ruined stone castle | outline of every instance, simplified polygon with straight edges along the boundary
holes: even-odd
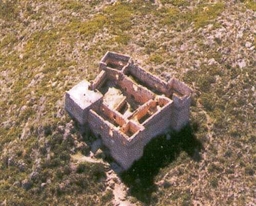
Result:
[[[191,99],[191,89],[182,82],[172,77],[168,82],[166,82],[146,71],[134,63],[130,57],[112,52],[107,52],[100,62],[98,76],[91,82],[84,80],[79,83],[66,93],[65,100],[65,109],[72,117],[82,125],[87,125],[95,135],[101,138],[104,145],[108,147],[112,156],[124,169],[128,169],[131,165],[143,155],[144,146],[153,138],[170,128],[177,131],[186,125],[189,120],[189,111]]]

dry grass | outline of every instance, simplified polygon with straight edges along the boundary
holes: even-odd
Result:
[[[255,167],[256,163],[255,108],[255,3],[251,1],[243,1],[234,3],[221,1],[186,1],[182,0],[168,1],[157,1],[156,5],[149,1],[136,0],[131,3],[120,1],[111,5],[105,1],[36,1],[26,0],[16,1],[6,0],[0,2],[0,80],[1,86],[0,167],[0,204],[15,205],[45,205],[49,204],[68,205],[76,204],[87,205],[111,205],[113,194],[109,191],[105,173],[111,170],[102,164],[97,165],[90,163],[78,166],[70,159],[70,155],[79,152],[88,155],[90,149],[80,144],[85,141],[89,145],[95,138],[88,132],[82,135],[78,132],[78,128],[63,110],[63,93],[84,78],[93,79],[97,74],[98,61],[108,49],[130,55],[148,70],[164,78],[173,75],[185,81],[194,91],[191,112],[191,136],[203,145],[201,150],[185,138],[186,142],[171,140],[180,147],[173,148],[172,144],[160,154],[166,155],[166,160],[158,165],[152,165],[150,174],[139,169],[137,174],[133,172],[122,178],[129,190],[127,200],[139,205],[151,204],[156,205],[251,205],[255,204]],[[160,148],[170,142],[160,142],[166,138],[162,136],[159,140],[148,147],[145,158],[155,160]],[[143,195],[146,190],[148,195],[147,201]],[[132,181],[134,185],[127,184],[127,179]],[[29,182],[26,187],[25,180]]]

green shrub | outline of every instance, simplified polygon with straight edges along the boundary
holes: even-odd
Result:
[[[64,29],[67,33],[78,34],[79,34],[85,37],[91,37],[97,33],[100,29],[102,29],[107,20],[106,17],[105,17],[101,15],[96,15],[95,17],[90,20],[86,21],[84,21],[74,20],[67,25]]]
[[[216,177],[212,177],[214,178],[211,178],[210,183],[213,188],[217,188],[218,184],[218,179]]]
[[[185,193],[181,195],[182,202],[182,206],[192,205],[191,204],[191,196],[190,191],[186,191]]]
[[[245,174],[248,175],[253,176],[255,174],[255,170],[254,169],[251,165],[247,165],[245,168]]]
[[[0,4],[0,18],[2,18],[6,20],[12,20],[18,16],[19,12],[17,4],[18,3],[17,0],[8,0],[4,1],[1,1]]]
[[[219,3],[211,4],[204,4],[197,7],[193,10],[187,12],[183,14],[182,14],[181,18],[184,19],[182,20],[189,23],[194,22],[195,27],[198,28],[203,27],[207,25],[217,18],[224,10],[225,6],[225,4],[221,2],[217,2]]]
[[[101,179],[102,178],[106,178],[106,176],[105,169],[103,164],[92,164],[90,168],[89,175],[91,177],[95,180],[97,181]]]
[[[112,191],[111,190],[107,190],[105,194],[102,196],[101,201],[102,199],[102,204],[105,204],[112,200],[114,196]]]
[[[225,4],[220,2],[212,5],[208,5],[200,8],[195,12],[194,17],[195,26],[198,28],[198,27],[202,27],[210,23],[210,21],[211,21],[215,19],[223,12]]]
[[[210,76],[204,75],[200,77],[198,83],[200,90],[201,91],[205,92],[209,92],[211,88],[211,84],[214,83],[216,82],[214,81],[216,81],[214,76]]]
[[[121,34],[120,34],[114,38],[114,41],[119,44],[123,45],[127,45],[129,42],[131,38],[132,37],[128,34],[123,33]]]
[[[87,168],[87,164],[82,162],[81,164],[80,162],[76,170],[77,173],[81,173],[85,172]]]
[[[132,22],[131,22],[133,15],[134,10],[131,4],[125,3],[120,3],[120,2],[118,3],[113,5],[106,8],[104,11],[105,16],[107,16],[108,20],[107,24],[110,26],[111,30],[115,32],[116,31],[120,30],[121,31],[126,31],[130,29],[132,25]]]
[[[177,7],[182,6],[188,6],[190,1],[188,0],[162,0],[160,1],[164,4],[171,4],[175,6],[179,6]]]
[[[213,110],[214,106],[214,100],[212,94],[210,94],[206,93],[208,94],[204,94],[201,96],[201,100],[202,104],[206,110],[211,111]]]
[[[245,3],[245,4],[247,8],[252,10],[255,11],[256,11],[256,2],[253,0],[246,0]]]
[[[165,61],[164,60],[161,55],[156,54],[152,54],[149,59],[150,61],[155,63],[156,64],[161,64]]]
[[[18,40],[17,39],[16,35],[12,32],[8,34],[2,39],[4,40],[0,41],[0,48],[3,48],[10,45],[14,45],[12,44],[14,43]],[[1,10],[0,12],[1,14]]]
[[[61,5],[63,6],[63,9],[73,10],[74,11],[78,11],[82,9],[84,7],[82,3],[78,1],[70,0],[62,2],[61,1]]]
[[[176,8],[165,8],[165,7],[158,10],[157,11],[155,14],[157,17],[160,17],[160,23],[165,24],[163,25],[168,25],[172,24],[176,22],[180,16],[180,11]]]
[[[185,73],[184,80],[184,81],[191,84],[196,81],[198,80],[198,71],[194,70],[189,70]]]

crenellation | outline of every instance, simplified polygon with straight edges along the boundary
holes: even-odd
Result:
[[[101,60],[99,65],[100,71],[97,77],[90,83],[86,81],[82,81],[66,93],[65,100],[65,108],[72,117],[82,125],[88,125],[89,127],[96,136],[102,139],[104,145],[108,147],[112,156],[124,169],[128,169],[131,165],[143,155],[143,150],[146,144],[153,138],[171,128],[174,130],[179,130],[189,122],[189,109],[191,101],[191,89],[183,83],[174,78],[166,82],[146,71],[134,63],[132,59],[128,56],[111,52],[107,52]]]

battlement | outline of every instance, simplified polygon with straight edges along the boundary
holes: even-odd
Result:
[[[100,71],[98,76],[90,83],[85,80],[76,85],[70,90],[66,92],[65,101],[65,108],[72,117],[82,125],[88,125],[95,135],[101,137],[103,142],[110,150],[112,156],[124,169],[128,169],[132,164],[142,156],[144,147],[150,140],[170,128],[177,131],[186,125],[189,120],[189,111],[192,90],[182,82],[173,78],[166,82],[146,71],[134,63],[130,57],[112,52],[107,52],[101,60],[99,65]]]

